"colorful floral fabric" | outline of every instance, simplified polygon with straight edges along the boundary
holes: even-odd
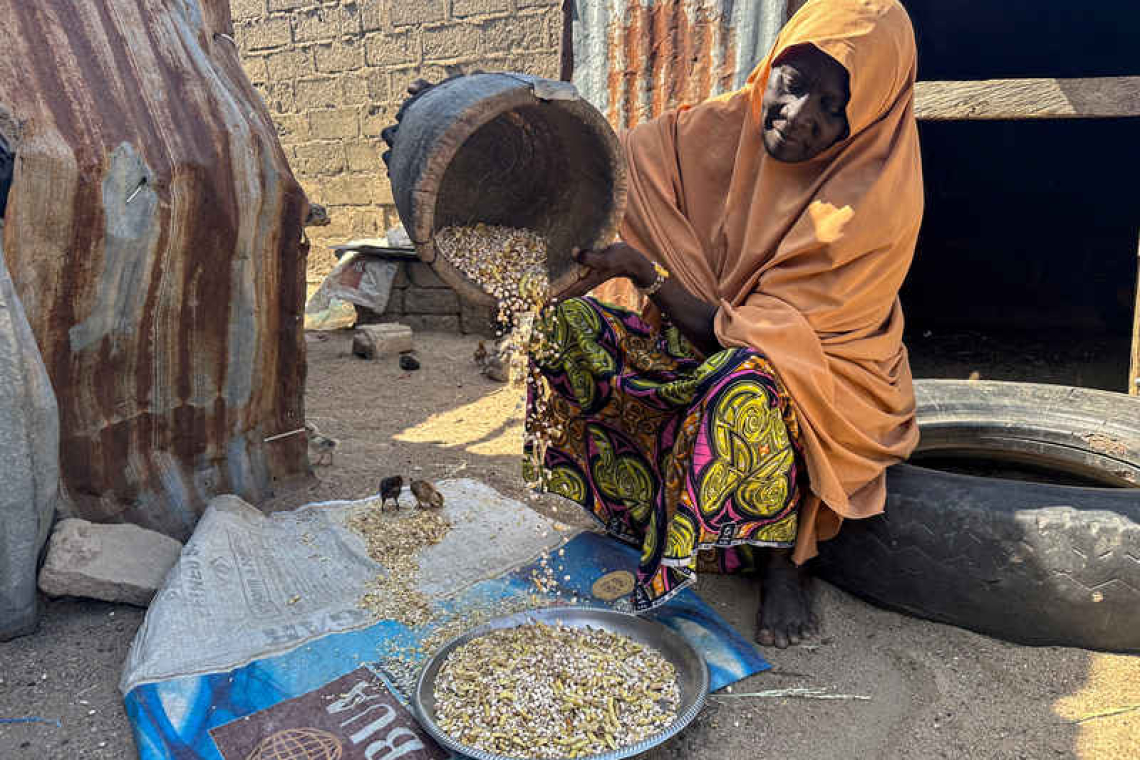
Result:
[[[610,534],[642,549],[633,606],[643,610],[661,603],[694,580],[699,550],[716,549],[714,568],[730,573],[751,566],[751,547],[791,547],[795,543],[802,472],[798,424],[788,396],[766,358],[752,349],[726,349],[702,360],[674,326],[656,331],[633,313],[583,297],[563,302],[543,312],[536,329],[545,346],[532,362],[527,418],[530,473],[543,489],[575,501],[599,520]]]

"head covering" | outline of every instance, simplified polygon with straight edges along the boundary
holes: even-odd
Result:
[[[812,495],[805,503],[795,557],[799,562],[815,554],[815,540],[836,534],[842,517],[866,517],[882,511],[885,499],[884,468],[910,455],[918,438],[911,373],[902,339],[903,317],[897,295],[912,260],[923,208],[920,154],[913,105],[917,53],[909,16],[896,0],[809,0],[782,30],[772,50],[740,90],[640,125],[623,136],[630,172],[629,203],[621,232],[623,239],[666,266],[688,290],[719,307],[714,326],[722,346],[753,347],[768,356],[791,395],[800,419]],[[850,73],[849,135],[806,163],[782,163],[768,156],[762,142],[761,102],[774,61],[792,46],[811,44],[838,61]]]

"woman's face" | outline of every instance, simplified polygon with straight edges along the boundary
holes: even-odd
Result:
[[[806,161],[820,154],[848,133],[846,109],[850,96],[848,72],[841,64],[812,45],[801,45],[788,49],[773,65],[762,101],[762,133],[765,150],[776,160],[792,163]]]

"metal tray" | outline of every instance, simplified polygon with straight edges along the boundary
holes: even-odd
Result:
[[[580,607],[556,607],[520,613],[493,620],[454,639],[436,653],[425,665],[420,674],[413,698],[413,706],[424,729],[441,745],[461,755],[479,760],[533,760],[525,757],[499,755],[461,744],[440,729],[435,720],[434,682],[440,668],[454,649],[475,638],[497,629],[510,628],[533,622],[580,627],[590,626],[625,636],[640,643],[653,647],[675,666],[680,696],[677,717],[666,729],[635,744],[625,746],[613,751],[583,757],[578,760],[616,760],[640,754],[676,735],[694,719],[703,707],[709,686],[708,668],[702,656],[683,638],[664,625],[652,619],[610,610]]]

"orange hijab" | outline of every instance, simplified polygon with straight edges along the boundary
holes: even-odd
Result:
[[[766,59],[752,73],[743,89],[640,125],[623,136],[630,171],[630,193],[621,238],[664,264],[691,293],[719,306],[714,328],[722,346],[757,348],[771,360],[793,400],[801,422],[811,494],[803,503],[795,557],[799,563],[816,554],[816,540],[834,537],[843,517],[863,518],[883,511],[886,467],[909,456],[918,438],[911,373],[902,340],[903,316],[897,295],[912,260],[923,208],[921,164],[913,104],[917,54],[909,16],[896,0],[810,0],[786,25]],[[782,164],[766,154],[761,135],[761,102],[773,61],[791,46],[811,43],[843,65],[850,74],[849,135],[809,162]]]

